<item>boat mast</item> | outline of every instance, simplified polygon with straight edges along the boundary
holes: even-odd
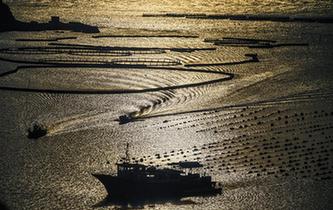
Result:
[[[129,143],[126,144],[125,158],[126,162],[129,162],[130,161],[129,148]]]

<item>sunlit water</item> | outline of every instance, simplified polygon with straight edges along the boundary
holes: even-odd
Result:
[[[332,1],[201,1],[142,1],[22,1],[7,1],[18,19],[26,21],[33,20],[47,22],[52,15],[59,15],[66,21],[79,21],[100,26],[102,34],[123,35],[140,35],[144,37],[118,38],[93,38],[91,34],[64,32],[12,32],[0,34],[0,47],[4,48],[48,46],[48,42],[19,42],[14,40],[22,38],[78,37],[73,40],[62,40],[57,43],[82,44],[106,46],[172,48],[218,48],[212,51],[178,52],[167,50],[163,53],[135,53],[129,58],[148,59],[169,59],[179,61],[183,64],[239,62],[249,59],[245,54],[257,52],[260,62],[206,67],[195,67],[190,71],[169,70],[162,67],[156,69],[72,68],[23,68],[16,73],[0,78],[0,87],[16,87],[58,90],[134,91],[134,93],[87,94],[58,94],[17,92],[0,90],[1,124],[0,134],[1,201],[13,209],[93,209],[107,194],[101,184],[90,175],[94,172],[115,172],[114,164],[123,155],[126,142],[131,144],[131,157],[148,164],[161,165],[176,161],[197,160],[206,166],[201,170],[212,175],[214,180],[222,183],[226,188],[221,196],[206,198],[187,198],[184,203],[147,204],[144,208],[174,209],[329,209],[332,196],[332,131],[333,125],[332,86],[333,24],[328,24],[186,19],[182,18],[142,17],[142,13],[272,14],[318,16],[331,15],[333,8]],[[293,46],[262,49],[243,47],[216,46],[202,40],[224,37],[254,38],[274,40],[280,43],[307,43],[309,46]],[[123,56],[74,55],[66,53],[29,55],[17,53],[12,54],[2,53],[1,58],[31,61],[45,59],[77,61],[82,60],[105,62],[123,58]],[[35,120],[49,127],[49,135],[35,141],[26,138],[26,131]],[[138,118],[137,122],[121,125],[117,120],[120,115],[129,113]],[[15,69],[18,64],[1,61],[1,73]],[[192,38],[148,37],[152,35],[196,35]],[[235,74],[232,80],[222,80],[228,77],[225,73]],[[115,208],[111,203],[107,208]],[[214,83],[204,83],[219,80]]]

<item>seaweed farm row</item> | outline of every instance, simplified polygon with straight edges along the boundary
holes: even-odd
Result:
[[[148,125],[148,128],[181,130],[186,129],[194,129],[198,132],[210,132],[213,136],[214,141],[196,145],[191,148],[173,150],[168,152],[132,159],[138,162],[157,165],[171,165],[176,162],[185,160],[192,161],[198,161],[204,164],[204,169],[223,176],[244,175],[248,177],[268,177],[283,178],[287,177],[302,178],[308,178],[320,180],[333,178],[333,152],[333,110],[326,107],[319,109],[311,110],[313,103],[317,103],[313,101],[309,103],[279,104],[264,106],[251,106],[205,112],[200,112],[196,114],[180,115],[178,119],[169,119],[154,125]]]
[[[243,14],[237,14],[233,15],[229,14],[211,14],[197,13],[193,14],[183,13],[168,13],[164,14],[143,14],[143,17],[162,17],[179,18],[202,19],[230,20],[247,21],[265,21],[288,22],[308,22],[329,23],[333,23],[333,17],[331,16],[300,16],[278,15],[265,15]]]
[[[0,50],[1,55],[0,60],[18,65],[15,69],[1,73],[1,77],[7,76],[16,73],[20,71],[50,69],[62,69],[83,70],[100,69],[118,72],[112,69],[127,69],[129,68],[134,70],[151,72],[154,71],[162,71],[192,73],[199,73],[215,75],[221,75],[220,78],[216,78],[195,83],[183,84],[177,84],[167,87],[155,87],[136,89],[123,89],[109,90],[105,88],[102,90],[79,90],[55,89],[16,87],[1,87],[2,90],[33,92],[54,93],[79,94],[108,94],[131,93],[138,93],[194,87],[217,83],[233,79],[234,74],[228,72],[206,69],[190,68],[193,67],[225,66],[244,64],[254,62],[260,62],[256,54],[245,54],[248,59],[237,61],[217,63],[186,63],[175,56],[173,58],[161,57],[129,57],[133,55],[165,54],[174,52],[179,54],[183,53],[187,54],[197,52],[216,51],[215,47],[194,48],[176,47],[167,48],[159,47],[134,47],[100,46],[81,44],[49,43],[49,46],[6,48]],[[72,56],[65,59],[61,59],[56,55],[67,54]],[[17,58],[17,55],[24,55],[24,58]],[[84,56],[98,56],[100,57],[89,58]],[[109,56],[117,58],[105,58]]]
[[[189,52],[187,53],[198,51],[213,51],[217,49],[213,47],[207,48],[174,48],[140,47],[106,47],[102,46],[82,45],[77,45],[54,43],[50,43],[50,45],[54,45],[58,47],[31,47],[11,48],[1,49],[0,53],[11,54],[62,54],[64,53],[72,55],[93,55],[104,56],[102,55],[108,56],[112,55],[117,56],[130,56],[134,54],[160,54],[168,52],[166,51],[177,52]]]
[[[307,46],[310,44],[306,43],[279,43],[275,40],[252,39],[246,38],[245,38],[223,37],[225,38],[219,39],[205,39],[204,42],[209,42],[214,44],[215,45],[219,46],[238,47],[258,48],[273,48],[280,47],[303,46]]]
[[[194,39],[195,38],[199,38],[199,36],[197,35],[190,35],[172,34],[104,34],[100,35],[94,35],[90,37],[95,39],[110,38],[186,38],[190,38]],[[74,40],[78,38],[73,36],[68,36],[67,37],[63,37],[43,38],[21,38],[15,39],[15,41],[20,42],[56,42],[64,40]]]

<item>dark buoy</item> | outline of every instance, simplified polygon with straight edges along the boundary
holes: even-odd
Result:
[[[28,133],[27,137],[30,139],[37,139],[42,137],[46,135],[47,135],[47,128],[41,124],[37,122],[34,122],[30,128],[28,129]]]

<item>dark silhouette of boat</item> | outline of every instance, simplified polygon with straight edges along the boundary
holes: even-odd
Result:
[[[190,172],[192,168],[202,167],[202,165],[197,162],[180,162],[176,165],[181,169],[167,168],[159,168],[136,163],[130,163],[127,157],[125,162],[117,163],[117,175],[101,174],[91,174],[95,177],[104,185],[108,193],[108,197],[113,200],[126,202],[137,201],[155,201],[169,199],[180,199],[184,197],[199,196],[210,196],[220,194],[223,190],[217,187],[216,182],[212,182],[211,176],[203,176],[199,174]],[[189,169],[187,173],[185,173],[184,169]]]
[[[119,124],[122,124],[120,125],[128,123],[133,121],[133,118],[129,115],[120,115],[118,121],[119,119]]]
[[[0,209],[4,210],[8,210],[8,208],[4,203],[0,202]]]
[[[42,137],[48,134],[46,133],[48,132],[46,127],[41,124],[37,122],[34,122],[32,125],[32,127],[28,129],[28,133],[27,137],[30,139],[37,139]]]
[[[99,31],[98,27],[85,24],[78,22],[73,22],[65,23],[61,22],[59,17],[55,16],[51,17],[51,20],[47,23],[30,22],[30,23],[20,21],[15,18],[10,10],[10,8],[5,4],[1,0],[0,7],[0,32],[11,31],[35,31],[58,30],[69,30],[74,32],[91,33],[99,33]]]

